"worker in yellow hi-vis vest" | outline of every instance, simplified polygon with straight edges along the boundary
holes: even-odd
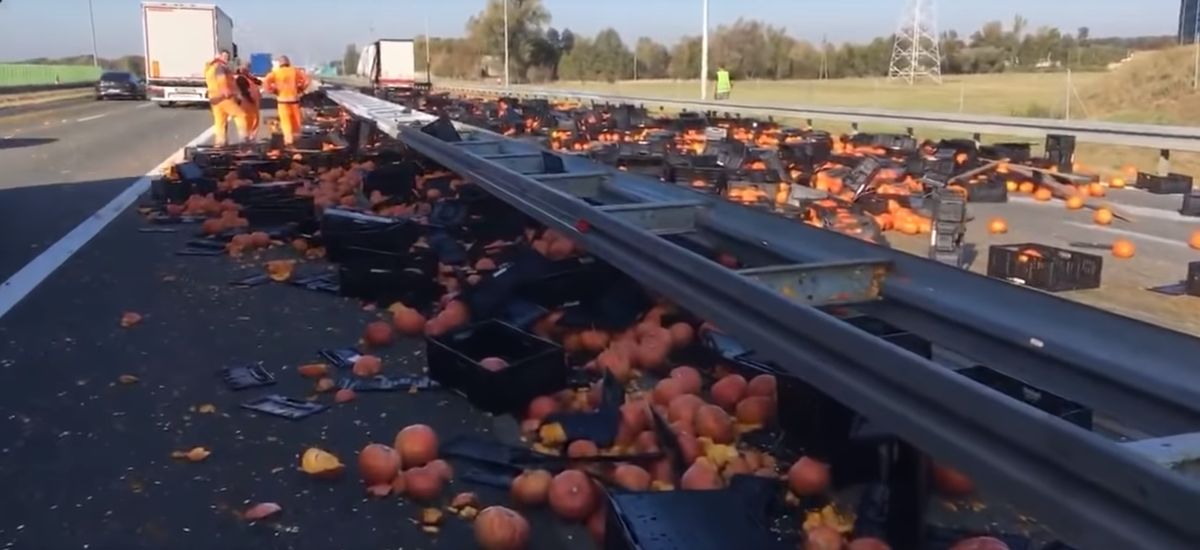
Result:
[[[729,72],[723,67],[719,67],[717,73],[717,79],[714,99],[719,100],[729,99],[732,86]]]
[[[305,72],[292,66],[287,56],[279,56],[278,61],[279,65],[267,75],[263,82],[263,86],[268,92],[276,95],[278,116],[285,146],[292,146],[295,139],[300,133],[302,123],[300,101],[301,97],[309,86],[309,80]]]
[[[224,146],[228,144],[227,137],[228,121],[233,118],[240,136],[246,136],[245,114],[240,105],[242,99],[236,86],[232,72],[227,66],[231,57],[230,52],[222,50],[216,58],[206,64],[204,72],[208,98],[211,108],[214,124],[213,128],[214,134],[213,143],[217,146]]]

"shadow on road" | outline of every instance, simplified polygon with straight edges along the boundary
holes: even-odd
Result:
[[[0,150],[5,149],[13,149],[27,147],[34,147],[58,141],[58,138],[0,138]]]

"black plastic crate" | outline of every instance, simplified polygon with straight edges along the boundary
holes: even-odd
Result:
[[[775,500],[776,487],[774,481],[755,476],[735,476],[727,489],[700,491],[689,490],[630,492],[614,489],[608,493],[604,543],[598,546],[603,550],[723,550],[731,548],[744,548],[756,550],[783,550],[796,547],[784,542],[770,530],[766,520],[771,509],[779,505]]]
[[[851,137],[851,143],[855,146],[879,147],[890,150],[905,151],[912,151],[917,149],[918,144],[916,140],[913,136],[902,134],[891,134],[883,133],[877,134],[863,133],[859,133]]]
[[[1008,280],[1050,292],[1099,288],[1101,283],[1102,257],[1035,243],[1024,243],[1007,245],[993,245],[989,247],[987,276]]]
[[[421,229],[418,224],[408,219],[381,216],[337,208],[327,208],[321,219],[321,231],[330,261],[341,262],[347,255],[347,251],[352,249],[377,251],[400,254],[406,253],[415,241],[419,238]]]
[[[555,308],[566,304],[580,301],[616,277],[618,273],[609,265],[590,256],[581,256],[552,262],[539,276],[518,286],[515,293],[519,297],[547,308]]]
[[[361,258],[338,265],[339,294],[344,296],[384,305],[400,302],[419,310],[425,310],[435,301],[444,289],[426,273],[405,268],[400,261],[390,262],[382,257]]]
[[[1193,178],[1187,175],[1175,173],[1171,173],[1167,176],[1159,176],[1142,172],[1138,172],[1136,186],[1145,190],[1153,194],[1180,194],[1191,193],[1193,186]]]
[[[464,394],[475,407],[495,414],[522,411],[534,397],[554,393],[567,387],[567,370],[564,351],[560,346],[497,320],[487,320],[441,336],[426,338],[429,373],[431,378]],[[502,359],[509,365],[498,371],[490,371],[479,364],[481,360],[494,357]]]
[[[1029,161],[1032,157],[1031,152],[1031,144],[1027,143],[1011,142],[1006,143],[997,143],[980,147],[980,155],[985,158],[993,160],[1005,160],[1013,162],[1022,163]]]
[[[1200,296],[1200,261],[1196,261],[1188,263],[1188,270],[1187,277],[1185,281],[1185,292],[1190,295],[1195,296]]]
[[[1092,430],[1092,411],[1080,404],[1038,388],[989,368],[979,365],[955,371],[956,372],[997,391],[1088,430]]]
[[[1069,173],[1073,172],[1076,145],[1076,139],[1074,135],[1051,134],[1047,134],[1045,144],[1045,159],[1058,169],[1061,173]]]
[[[259,227],[283,225],[290,223],[304,223],[316,220],[315,210],[312,197],[290,197],[290,198],[271,203],[256,203],[245,206],[240,213],[247,219],[250,225]]]
[[[1005,179],[999,175],[993,175],[982,182],[968,184],[966,187],[968,195],[968,202],[981,203],[1004,203],[1008,201],[1008,194],[1007,185]]]
[[[1200,190],[1191,189],[1183,195],[1183,200],[1180,212],[1183,216],[1200,217]]]

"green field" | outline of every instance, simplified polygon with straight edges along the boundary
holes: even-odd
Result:
[[[889,81],[885,78],[868,78],[824,80],[768,81],[735,81],[731,99],[737,102],[820,105],[920,110],[1010,116],[1063,116],[1068,81],[1065,73],[1049,74],[968,75],[947,77],[941,85],[924,81],[911,86],[901,81]],[[699,81],[642,80],[612,83],[592,82],[559,82],[536,86],[601,92],[613,94],[695,99],[699,97]],[[1072,83],[1080,90],[1091,85],[1104,75],[1098,73],[1073,74]]]

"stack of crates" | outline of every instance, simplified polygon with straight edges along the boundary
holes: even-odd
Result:
[[[932,229],[930,249],[930,258],[938,262],[958,267],[963,267],[963,251],[962,242],[965,232],[967,199],[960,193],[948,188],[934,189],[932,195]]]

